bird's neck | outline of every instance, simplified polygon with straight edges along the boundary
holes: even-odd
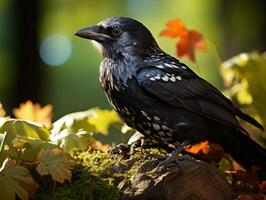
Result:
[[[131,77],[135,75],[135,66],[137,66],[137,61],[134,62],[134,58],[130,59],[129,57],[126,58],[120,55],[121,56],[111,57],[107,57],[103,58],[103,59],[100,66],[100,75],[99,79],[102,86],[105,91],[106,92],[110,95],[111,91],[117,89],[121,90],[122,88],[120,87],[125,87],[126,85],[127,80],[133,78]]]

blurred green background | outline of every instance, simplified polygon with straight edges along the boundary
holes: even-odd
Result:
[[[177,18],[182,20],[189,29],[195,29],[203,34],[208,41],[208,53],[197,53],[197,63],[193,64],[184,60],[195,71],[221,89],[222,83],[218,72],[219,58],[225,60],[241,52],[248,52],[254,50],[265,51],[266,41],[265,37],[266,27],[266,14],[263,0],[237,0],[233,1],[225,0],[170,0],[166,1],[160,0],[76,0],[0,0],[0,100],[9,113],[22,102],[30,99],[43,105],[49,103],[54,106],[54,120],[68,113],[87,109],[96,106],[103,108],[110,108],[98,82],[98,68],[101,57],[88,41],[75,37],[73,33],[83,27],[95,24],[108,17],[115,16],[127,16],[135,18],[145,24],[155,36],[160,46],[168,53],[175,55],[175,40],[158,36],[161,30],[165,28],[165,22]]]

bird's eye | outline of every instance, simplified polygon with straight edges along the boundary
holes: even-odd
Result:
[[[122,32],[122,30],[118,27],[114,27],[111,31],[111,32],[113,36],[117,36],[121,34]]]

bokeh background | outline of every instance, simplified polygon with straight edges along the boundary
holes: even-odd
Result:
[[[10,115],[13,107],[17,107],[20,103],[30,99],[43,105],[48,103],[54,105],[54,119],[57,119],[63,115],[71,112],[83,110],[96,106],[103,108],[110,108],[107,102],[98,82],[98,68],[101,57],[88,41],[76,37],[72,34],[82,27],[93,25],[108,17],[115,16],[127,16],[135,18],[145,24],[155,36],[160,46],[168,53],[175,55],[175,40],[158,36],[161,30],[165,28],[165,23],[172,19],[181,19],[189,29],[195,29],[202,33],[208,41],[208,53],[197,53],[197,63],[193,64],[185,60],[195,71],[218,87],[222,89],[222,82],[218,71],[219,59],[225,60],[241,52],[249,52],[253,50],[264,51],[266,44],[266,14],[263,0],[169,0],[165,1],[161,0],[61,0],[0,0],[0,100]]]

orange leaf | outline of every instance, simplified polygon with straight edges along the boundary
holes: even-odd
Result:
[[[176,45],[176,52],[177,56],[184,57],[186,57],[192,61],[195,62],[195,49],[203,51],[207,50],[206,49],[206,45],[202,35],[198,32],[194,30],[188,30],[183,24],[180,20],[179,21],[178,19],[167,22],[166,25],[169,29],[163,30],[160,34],[160,36],[164,36],[172,38],[178,37],[180,38]]]
[[[42,123],[47,127],[49,128],[51,126],[52,114],[52,105],[49,104],[43,107],[41,107],[41,105],[37,103],[35,104],[31,103],[33,102],[29,100],[25,103],[21,103],[19,107],[20,108],[17,108],[13,109],[13,113],[16,118],[20,119],[24,119]]]
[[[177,50],[177,55],[181,57],[186,57],[190,59],[191,61],[195,62],[195,51],[196,49],[201,50],[206,50],[205,43],[201,34],[200,34],[196,31],[189,31],[185,33],[187,34],[183,34],[176,46]]]
[[[172,20],[166,23],[166,27],[167,25],[168,29],[164,30],[160,33],[160,36],[165,36],[174,38],[175,37],[181,37],[181,35],[187,32],[184,25],[183,24],[180,20],[176,19],[177,20]]]
[[[186,151],[193,154],[197,154],[201,152],[205,154],[207,154],[208,153],[210,149],[209,146],[209,142],[207,141],[203,141],[205,142],[201,142],[190,147],[185,148],[185,152]]]
[[[185,148],[185,151],[195,156],[199,159],[215,161],[217,161],[221,160],[221,158],[225,157],[225,153],[221,146],[217,144],[213,143],[210,144],[208,141],[204,141],[189,147]]]

